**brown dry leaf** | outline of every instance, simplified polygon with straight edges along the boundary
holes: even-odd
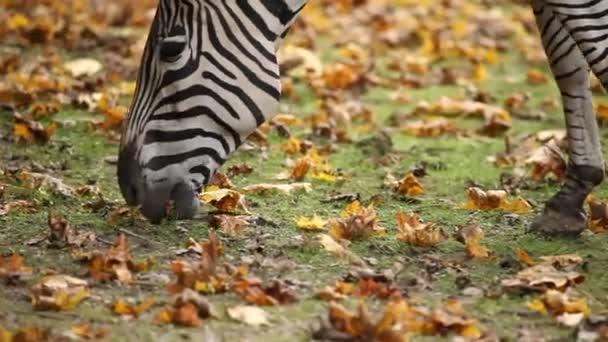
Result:
[[[315,214],[313,217],[309,218],[301,216],[294,220],[298,228],[309,231],[320,231],[325,230],[326,224],[327,226],[328,221],[323,219],[319,216]]]
[[[308,192],[312,191],[312,184],[305,182],[303,183],[279,184],[267,184],[265,183],[249,185],[242,188],[243,191],[248,192],[258,193],[273,192],[278,192],[286,194],[290,194],[294,192],[300,192],[298,191]]]
[[[105,327],[99,328],[94,330],[90,323],[82,323],[71,326],[66,335],[69,337],[75,336],[77,338],[88,340],[98,340],[106,338],[109,334],[109,330]]]
[[[59,217],[50,212],[49,211],[47,218],[47,223],[49,228],[49,232],[47,238],[48,242],[52,244],[64,244],[73,247],[82,247],[85,245],[96,241],[96,236],[94,232],[83,232],[74,230],[65,219]]]
[[[7,258],[1,255],[0,256],[0,280],[7,284],[16,284],[25,280],[32,275],[33,269],[23,264],[23,257],[16,254],[14,254]]]
[[[346,246],[336,241],[331,235],[325,234],[319,234],[317,237],[319,244],[327,251],[340,257],[345,259],[354,264],[364,264],[363,260],[353,252],[349,250]]]
[[[422,224],[420,221],[419,215],[415,213],[407,214],[400,212],[396,214],[397,226],[397,239],[408,244],[419,247],[431,247],[447,239],[446,235],[441,228],[434,227],[433,223]]]
[[[536,263],[532,258],[526,251],[522,249],[518,249],[516,252],[516,256],[518,261],[523,265],[530,267],[530,266],[534,266]]]
[[[587,199],[590,215],[588,215],[588,226],[591,231],[595,233],[603,233],[608,231],[608,203],[602,201],[598,201],[591,197]]]
[[[531,211],[531,206],[525,199],[518,197],[515,199],[511,199],[507,198],[507,193],[503,190],[491,190],[485,191],[476,187],[467,188],[467,201],[464,206],[465,209],[474,210],[486,210],[501,209],[509,212],[520,213],[527,213]]]
[[[206,190],[199,195],[201,202],[212,205],[221,210],[226,211],[234,211],[238,209],[242,209],[247,212],[248,211],[244,203],[244,197],[238,192],[234,190],[228,189],[220,189],[215,186],[209,186]]]
[[[510,114],[506,111],[497,111],[490,114],[484,114],[484,123],[482,127],[477,130],[478,134],[491,137],[496,137],[501,135],[511,128],[512,124],[512,119]]]
[[[231,181],[227,175],[221,172],[216,172],[213,176],[209,182],[208,186],[214,186],[218,188],[230,189],[234,187]]]
[[[356,313],[353,313],[341,305],[334,302],[330,302],[329,307],[328,316],[322,319],[320,328],[313,333],[313,338],[318,340],[341,341],[367,341],[390,342],[404,342],[409,340],[409,333],[416,324],[416,320],[417,312],[409,306],[405,300],[397,296],[389,301],[385,307],[382,317],[374,323],[366,307],[365,303],[360,302]]]
[[[15,331],[11,331],[0,328],[0,342],[43,342],[50,341],[55,337],[51,335],[51,332],[49,328],[31,327],[25,327],[19,329]]]
[[[531,178],[536,181],[539,182],[543,181],[550,172],[555,175],[557,179],[561,181],[565,179],[566,175],[567,163],[563,152],[553,139],[539,148],[533,151],[525,161],[526,164],[532,166],[531,174]]]
[[[295,179],[293,180],[299,181],[303,180],[306,175],[311,168],[312,166],[312,161],[309,157],[304,157],[297,160],[292,168],[291,167],[290,174],[290,178]]]
[[[541,71],[537,69],[529,69],[527,73],[527,82],[532,85],[541,85],[547,83],[548,80],[546,75]]]
[[[7,215],[14,210],[22,210],[27,213],[31,214],[37,212],[38,208],[37,203],[31,202],[24,200],[15,200],[4,203],[0,203],[0,217]],[[1,197],[1,190],[0,195]]]
[[[136,305],[129,303],[126,299],[119,298],[112,303],[111,308],[112,312],[118,315],[125,316],[130,316],[137,317],[143,313],[149,310],[153,307],[157,300],[150,298],[141,301]]]
[[[530,267],[526,268],[519,272],[512,278],[505,279],[501,281],[501,286],[508,290],[521,290],[544,291],[551,289],[556,289],[562,291],[567,288],[583,282],[585,278],[579,273],[571,270],[582,262],[582,258],[575,255],[561,255],[557,256],[540,257],[541,261]]]
[[[89,297],[90,293],[87,282],[81,279],[65,275],[52,275],[43,277],[38,284],[31,286],[31,299],[33,307],[37,310],[52,310],[56,311],[71,310],[75,308],[85,299]]]
[[[407,122],[403,125],[400,128],[402,132],[414,135],[418,137],[437,137],[450,134],[454,134],[459,132],[459,130],[456,126],[451,120],[444,118],[431,118],[427,119],[423,119],[418,121],[413,121]]]
[[[562,324],[568,326],[577,326],[583,319],[591,314],[591,310],[588,306],[585,298],[571,298],[570,291],[563,292],[556,290],[548,289],[541,297],[528,302],[527,305],[530,309],[544,314],[548,314],[554,317]]]
[[[334,286],[327,286],[315,294],[315,297],[325,301],[335,301],[345,299],[347,298],[355,292],[356,288],[355,284],[341,281],[337,281]]]
[[[331,236],[335,239],[342,239],[353,240],[364,239],[376,235],[382,235],[386,234],[386,229],[377,225],[379,224],[376,212],[372,205],[368,207],[362,207],[359,201],[354,201],[345,208],[341,214],[341,219],[333,219],[329,221],[330,227],[329,231]]]
[[[241,235],[243,231],[249,227],[251,218],[250,216],[242,215],[230,215],[222,214],[220,215],[214,215],[210,216],[209,221],[210,226],[219,229],[229,236],[236,236]]]
[[[223,268],[219,267],[217,263],[218,259],[222,252],[223,248],[218,241],[216,233],[210,231],[208,240],[200,243],[191,240],[189,249],[200,255],[200,259],[194,261],[178,260],[174,260],[171,265],[171,269],[176,277],[176,281],[168,286],[168,291],[173,294],[179,293],[187,289],[192,289],[202,293],[211,294],[224,292],[228,290],[232,281],[243,277],[247,272],[247,268],[242,267],[236,270],[234,270],[227,265]]]
[[[30,143],[35,143],[44,144],[48,142],[57,129],[56,123],[51,123],[48,127],[43,127],[41,123],[23,118],[18,114],[14,114],[13,117],[14,124],[13,125],[13,135],[18,139]]]
[[[98,281],[104,281],[115,280],[123,284],[130,284],[133,280],[133,274],[139,272],[146,271],[150,269],[154,263],[152,259],[142,262],[135,262],[129,254],[127,239],[126,235],[121,233],[115,240],[113,246],[108,250],[104,252],[95,252],[90,255],[84,257],[88,264],[88,274],[94,279]]]
[[[127,108],[120,106],[115,106],[106,94],[99,101],[97,105],[97,109],[104,115],[104,121],[100,124],[96,126],[104,131],[120,129],[125,118],[127,113]]]
[[[189,327],[200,327],[206,319],[214,318],[217,316],[213,313],[213,309],[206,299],[190,289],[187,289],[177,295],[172,305],[165,307],[157,316],[155,321],[159,324],[167,324],[171,323],[182,326]]]
[[[399,181],[395,191],[400,194],[406,196],[410,196],[415,197],[424,194],[424,190],[422,185],[415,176],[412,172],[408,172],[403,179]]]
[[[278,280],[273,280],[269,286],[263,286],[261,280],[254,278],[245,278],[235,282],[232,288],[233,291],[241,296],[248,304],[262,306],[272,306],[282,304],[287,304],[295,302],[296,298],[290,289],[282,282]]]
[[[255,327],[262,326],[270,325],[268,313],[259,307],[255,306],[247,305],[237,305],[239,306],[231,307],[226,309],[228,316],[232,319],[246,324]]]
[[[30,172],[24,170],[18,173],[17,178],[26,186],[30,188],[43,192],[49,191],[56,194],[66,197],[72,197],[75,193],[73,188],[67,185],[60,179],[53,177],[49,175],[40,173]]]
[[[436,309],[424,323],[421,328],[421,333],[428,335],[437,335],[437,334],[447,330],[455,333],[466,338],[475,339],[480,338],[482,334],[477,321],[466,317],[466,314],[464,309],[459,301],[455,299],[448,299],[441,309]]]
[[[483,231],[480,226],[480,223],[476,221],[472,221],[464,226],[459,228],[455,233],[456,240],[464,244],[466,252],[469,257],[481,259],[494,259],[494,256],[489,249],[480,244],[484,236]]]

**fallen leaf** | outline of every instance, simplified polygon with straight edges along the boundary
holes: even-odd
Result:
[[[213,309],[206,299],[190,289],[186,289],[177,296],[176,297],[171,305],[164,308],[156,317],[156,322],[160,324],[167,324],[171,323],[186,327],[200,327],[206,319],[214,318],[216,316],[213,312]]]
[[[585,277],[579,273],[568,269],[580,264],[582,260],[580,257],[568,255],[559,256],[541,257],[539,262],[534,265],[524,269],[517,273],[514,278],[502,279],[501,286],[508,290],[521,290],[544,291],[550,289],[555,289],[563,291],[567,288],[583,282]]]
[[[572,299],[569,291],[563,292],[556,290],[548,289],[541,297],[528,302],[527,305],[530,309],[544,314],[548,314],[556,318],[557,321],[567,326],[577,326],[583,319],[591,314],[591,310],[588,306],[585,298],[580,298]]]
[[[269,184],[264,183],[260,184],[249,185],[244,187],[241,189],[246,192],[260,193],[277,191],[285,194],[289,194],[300,191],[307,192],[312,191],[312,183],[302,183],[280,184]]]
[[[126,301],[125,299],[119,298],[112,303],[112,309],[113,313],[123,316],[129,316],[138,317],[143,313],[147,311],[156,303],[156,299],[149,298],[141,301],[137,304],[132,304]]]
[[[227,308],[227,312],[228,316],[234,320],[244,323],[248,325],[256,327],[265,325],[269,325],[269,318],[267,312],[260,308],[256,306],[244,305],[238,305],[238,306]]]
[[[397,239],[408,244],[419,247],[431,247],[447,239],[446,235],[441,228],[434,227],[433,223],[421,224],[419,215],[415,213],[407,214],[402,212],[396,213],[397,227]]]
[[[9,285],[19,283],[28,279],[32,275],[33,269],[23,264],[23,257],[16,254],[14,254],[7,258],[1,255],[0,256],[0,280]]]
[[[513,199],[508,199],[506,191],[502,190],[493,190],[483,191],[482,189],[475,187],[467,188],[466,195],[467,193],[467,201],[464,206],[465,209],[474,210],[486,210],[501,209],[508,212],[519,213],[527,213],[531,211],[531,205],[524,199],[520,197]]]
[[[90,58],[78,58],[65,63],[63,65],[65,69],[69,71],[73,77],[78,78],[84,76],[91,76],[97,73],[102,70],[103,66],[100,62],[94,59]]]
[[[483,231],[480,226],[479,222],[473,221],[461,227],[459,227],[455,234],[456,240],[464,244],[467,255],[473,258],[484,259],[494,259],[494,257],[488,248],[480,244],[484,236]]]
[[[318,231],[325,230],[325,226],[327,225],[328,221],[323,219],[317,215],[315,215],[311,218],[301,216],[294,220],[297,227],[304,230],[313,231]]]
[[[201,202],[212,205],[221,210],[228,211],[233,211],[237,209],[246,209],[243,211],[247,211],[244,203],[244,199],[242,195],[238,192],[234,190],[228,189],[220,189],[214,186],[209,186],[206,191],[201,193],[199,197]]]
[[[90,293],[87,282],[84,280],[66,275],[52,275],[43,277],[38,284],[31,286],[31,299],[33,307],[37,310],[51,310],[56,311],[71,310],[78,306],[83,300],[90,296]]]
[[[84,256],[84,260],[88,262],[88,274],[94,279],[98,281],[103,281],[116,280],[123,284],[130,284],[133,280],[133,274],[139,272],[146,271],[150,269],[154,263],[152,259],[142,262],[137,262],[133,260],[129,253],[127,239],[122,232],[115,240],[113,246],[105,252],[95,252],[89,255]]]
[[[261,306],[272,306],[282,304],[287,304],[295,302],[296,298],[290,289],[282,282],[278,280],[273,280],[269,286],[263,286],[262,282],[255,278],[247,278],[236,281],[232,288],[232,290],[238,294],[249,304]]]
[[[249,227],[251,218],[250,216],[242,215],[228,215],[223,214],[219,215],[214,215],[210,216],[209,221],[210,226],[219,229],[225,233],[230,236],[236,236],[240,235],[243,231]]]
[[[410,172],[408,172],[403,179],[399,181],[395,191],[400,194],[406,196],[410,196],[414,197],[419,195],[424,194],[424,190],[422,186],[414,174]]]
[[[341,213],[341,218],[329,220],[330,229],[329,230],[331,236],[336,239],[344,239],[351,240],[364,239],[374,235],[384,235],[386,232],[385,228],[379,226],[376,212],[373,206],[365,207],[362,206],[358,200],[348,205]]]

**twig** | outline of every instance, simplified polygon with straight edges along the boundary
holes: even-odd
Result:
[[[139,234],[133,232],[127,229],[121,228],[119,228],[118,231],[125,234],[126,235],[139,239],[149,244],[153,244],[160,245],[160,242],[155,241],[147,238]]]

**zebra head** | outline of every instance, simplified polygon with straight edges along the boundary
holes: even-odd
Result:
[[[192,218],[199,206],[198,193],[235,149],[261,124],[276,114],[281,89],[278,65],[276,59],[276,48],[297,14],[305,4],[306,0],[160,0],[143,55],[134,96],[123,129],[120,147],[117,173],[121,192],[129,205],[140,205],[143,215],[153,222],[160,222],[166,214],[167,203],[173,202],[177,216],[181,218]]]

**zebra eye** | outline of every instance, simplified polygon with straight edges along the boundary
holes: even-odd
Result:
[[[159,50],[160,59],[164,62],[168,62],[168,63],[176,61],[184,50],[186,46],[186,38],[184,29],[181,27],[177,27],[170,32],[169,36],[162,39],[160,43],[160,52]]]

